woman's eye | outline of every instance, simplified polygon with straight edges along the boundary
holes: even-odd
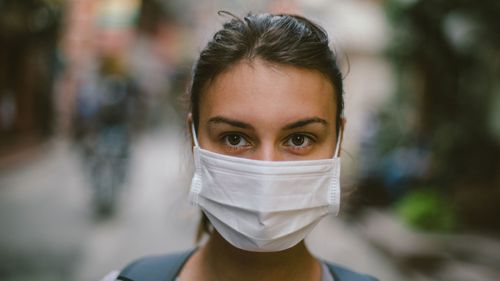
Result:
[[[297,134],[293,135],[287,140],[286,145],[292,147],[299,148],[303,148],[307,147],[311,145],[313,140],[309,136],[302,134]]]
[[[224,144],[225,144],[231,147],[237,147],[244,146],[248,145],[248,143],[244,137],[240,135],[236,134],[229,134],[223,137]]]
[[[291,143],[292,141],[293,145],[298,146],[302,146],[304,144],[305,140],[305,136],[300,135],[296,135],[291,138]]]

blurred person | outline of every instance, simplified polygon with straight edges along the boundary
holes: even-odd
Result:
[[[251,14],[241,19],[227,12],[220,12],[232,17],[203,49],[194,67],[190,95],[191,110],[187,120],[191,131],[195,168],[190,191],[190,201],[201,208],[202,212],[198,241],[207,233],[208,239],[197,248],[180,253],[143,258],[130,264],[120,272],[112,272],[103,280],[175,280],[179,281],[204,280],[293,280],[336,281],[377,280],[372,277],[357,273],[341,266],[316,258],[305,245],[304,238],[322,218],[329,214],[337,214],[340,206],[340,150],[345,120],[343,116],[343,78],[338,66],[335,53],[330,49],[328,37],[324,29],[302,16],[283,14]]]
[[[137,97],[137,89],[127,73],[122,59],[118,56],[108,55],[101,58],[97,73],[89,76],[82,86],[77,96],[75,126],[77,141],[81,146],[85,166],[89,173],[89,177],[94,189],[94,204],[98,215],[109,215],[114,209],[114,203],[118,194],[118,190],[125,181],[127,173],[130,148],[130,141]]]

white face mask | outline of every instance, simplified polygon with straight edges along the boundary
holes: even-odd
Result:
[[[218,232],[232,245],[243,250],[258,252],[269,252],[285,250],[292,247],[304,239],[322,217],[330,213],[338,214],[340,203],[340,161],[339,154],[340,133],[334,157],[330,159],[295,161],[269,161],[253,160],[219,154],[200,148],[193,125],[192,127],[195,145],[194,154],[195,172],[191,183],[190,198],[191,203],[200,207]]]

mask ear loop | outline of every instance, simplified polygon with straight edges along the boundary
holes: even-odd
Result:
[[[193,140],[194,141],[195,147],[199,147],[199,146],[196,133],[194,125],[194,123],[191,123],[191,127]]]
[[[337,158],[339,157],[340,141],[341,143],[342,137],[342,130],[343,129],[339,130],[339,133],[336,146],[334,157]]]
[[[194,157],[195,171],[191,184],[190,194],[189,195],[191,204],[194,206],[197,206],[199,202],[199,194],[201,191],[202,186],[201,183],[201,179],[199,175],[200,164],[199,163],[199,158],[197,155],[197,151],[195,148],[193,152],[194,153]],[[199,144],[198,144],[196,132],[193,123],[191,123],[191,128],[193,141],[195,145],[195,147],[199,148]]]

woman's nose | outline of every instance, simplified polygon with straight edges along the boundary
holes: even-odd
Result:
[[[256,160],[271,161],[283,161],[284,159],[282,154],[279,149],[279,148],[272,144],[262,144],[257,150],[253,157],[252,158]]]

